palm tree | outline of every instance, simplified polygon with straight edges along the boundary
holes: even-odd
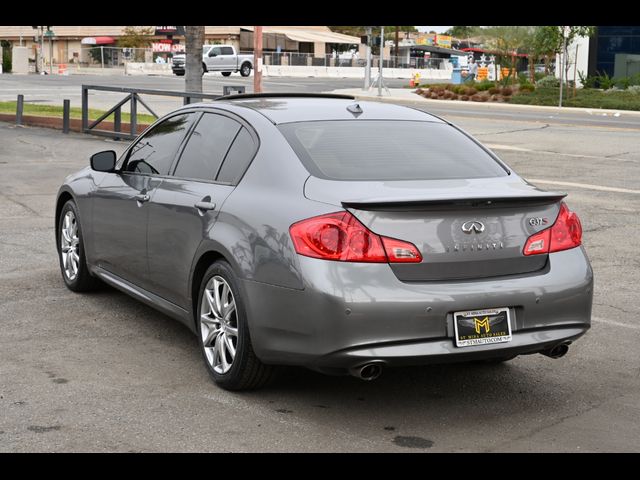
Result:
[[[205,26],[185,26],[185,51],[186,55],[185,62],[185,91],[192,92],[202,93],[202,83],[203,67],[202,65],[203,45],[205,37]],[[192,98],[191,101],[198,101],[202,99]]]

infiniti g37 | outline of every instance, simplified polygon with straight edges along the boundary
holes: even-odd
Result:
[[[582,244],[582,224],[560,193],[543,191],[525,181],[479,142],[447,121],[416,109],[337,96],[289,95],[239,95],[208,103],[184,106],[155,122],[118,157],[112,150],[94,154],[89,166],[68,177],[58,192],[56,208],[56,238],[63,281],[72,291],[87,291],[102,281],[181,321],[197,335],[206,368],[219,387],[238,390],[264,386],[279,365],[299,365],[330,374],[350,374],[366,380],[375,379],[385,367],[463,361],[502,362],[523,354],[541,353],[558,359],[590,326],[593,274]]]

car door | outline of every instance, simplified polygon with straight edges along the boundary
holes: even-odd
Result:
[[[220,66],[221,60],[221,48],[217,46],[213,46],[209,51],[207,55],[205,63],[207,64],[208,71],[212,71],[219,70],[221,65]]]
[[[220,48],[221,52],[220,57],[219,55],[220,60],[219,69],[222,70],[229,69],[229,71],[235,71],[237,68],[237,62],[233,47],[228,46],[224,46]]]
[[[122,158],[117,172],[105,176],[93,196],[93,232],[95,255],[97,265],[144,289],[148,284],[147,238],[148,202],[152,199],[163,179],[168,173],[191,122],[191,114],[179,114],[171,117],[156,125],[131,145]]]
[[[153,283],[151,291],[180,307],[188,309],[190,303],[189,292],[189,277],[195,254],[202,241],[217,220],[221,206],[234,188],[232,182],[218,182],[216,179],[233,142],[244,128],[238,119],[219,113],[204,112],[198,120],[179,155],[171,177],[164,180],[149,203],[148,244],[150,279]]]

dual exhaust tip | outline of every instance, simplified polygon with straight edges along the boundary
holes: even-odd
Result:
[[[378,378],[382,374],[383,364],[379,362],[373,362],[351,368],[349,370],[350,375],[365,381],[372,381]]]
[[[365,381],[372,381],[378,378],[382,374],[383,366],[382,362],[373,362],[350,368],[349,371],[350,375]],[[546,350],[541,351],[540,353],[546,356],[554,359],[558,359],[566,355],[569,349],[569,343],[561,343],[563,344],[556,345]]]
[[[551,358],[556,359],[563,357],[568,352],[569,348],[569,343],[564,343],[555,346],[549,349],[541,351],[540,353]]]

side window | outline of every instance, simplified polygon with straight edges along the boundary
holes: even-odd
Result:
[[[224,116],[205,112],[190,137],[180,157],[173,176],[206,180],[211,181],[215,180],[216,175],[221,164],[241,126],[238,122]]]
[[[233,49],[230,47],[221,47],[222,55],[233,55]]]
[[[243,127],[238,134],[225,159],[217,179],[217,181],[226,183],[237,184],[240,179],[244,174],[249,164],[252,160],[256,152],[257,146],[247,129]]]
[[[157,125],[140,139],[131,149],[128,155],[124,171],[156,175],[167,175],[176,153],[189,127],[192,117],[191,113],[174,116]]]
[[[221,53],[221,48],[219,47],[213,47],[210,53],[211,54],[220,55]]]

